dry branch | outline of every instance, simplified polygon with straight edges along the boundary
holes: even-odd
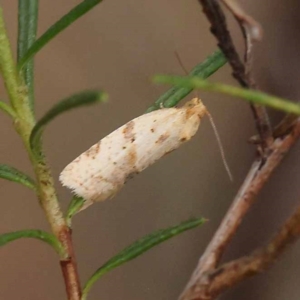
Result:
[[[296,239],[300,234],[300,208],[289,218],[277,234],[267,246],[255,251],[248,256],[227,263],[218,267],[220,259],[249,209],[255,201],[257,196],[282,160],[300,136],[300,119],[292,115],[286,116],[275,129],[273,137],[265,109],[259,106],[251,106],[254,116],[259,136],[259,142],[264,155],[259,155],[260,150],[234,200],[215,234],[201,258],[185,289],[180,297],[180,300],[214,300],[220,293],[244,279],[261,271],[270,266],[281,253],[286,249],[287,245]],[[219,5],[217,0],[199,0],[207,17],[211,24],[211,30],[218,40],[218,44],[227,58],[233,70],[233,75],[243,87],[254,88],[255,84],[250,75],[251,62],[250,64],[253,37],[251,31],[251,26],[258,26],[256,22],[250,17],[232,0],[223,0],[224,4],[229,8],[239,23],[245,39],[245,66],[238,55],[227,27],[225,17]]]
[[[262,38],[262,29],[260,24],[243,10],[238,4],[235,0],[221,0],[231,12],[237,21],[240,27],[244,37],[245,45],[245,53],[244,57],[245,67],[245,74],[247,78],[252,81],[254,86],[254,82],[251,77],[252,61],[252,51],[253,45],[255,41],[260,41]]]
[[[246,67],[240,58],[227,27],[225,16],[217,0],[199,0],[204,12],[211,24],[211,31],[215,36],[218,41],[218,45],[223,52],[232,68],[233,73],[232,74],[235,79],[240,83],[240,85],[246,88],[255,88],[256,86],[253,79],[251,78],[250,65],[251,58],[252,40],[247,33],[248,31],[244,30],[244,26],[239,23],[242,29],[245,40],[246,49],[245,50],[245,58],[247,62]],[[264,107],[252,104],[250,106],[253,114],[257,130],[260,137],[261,145],[264,155],[272,141],[272,132],[266,111]],[[233,13],[238,10],[235,6],[231,7]],[[237,20],[241,20],[241,18],[236,17]],[[249,42],[246,41],[249,37]],[[239,11],[240,15],[241,11]]]
[[[212,294],[207,298],[199,298],[199,294],[206,293],[211,290],[213,284],[217,285],[212,279],[219,278],[224,282],[227,275],[223,267],[216,268],[219,261],[226,247],[237,230],[243,218],[255,200],[257,195],[261,190],[270,177],[273,172],[288,152],[298,139],[300,135],[300,120],[294,126],[290,132],[283,137],[277,138],[271,146],[269,155],[263,165],[258,159],[254,162],[245,180],[236,197],[223,220],[206,250],[202,256],[185,290],[182,294],[180,298],[182,300],[209,299],[217,293],[215,292],[223,289],[214,288]],[[242,272],[234,275],[235,283],[241,280],[245,277]],[[222,270],[222,277],[207,277],[208,273],[218,275],[217,270]],[[232,276],[233,268],[228,268],[228,276]],[[288,243],[289,239],[283,240],[282,243]],[[280,248],[277,253],[281,253]]]
[[[273,264],[278,257],[286,250],[288,246],[298,238],[300,234],[300,208],[299,206],[292,215],[283,225],[275,236],[270,241],[266,246],[253,252],[251,255],[243,257],[225,264],[212,272],[205,275],[208,279],[210,283],[207,290],[204,285],[199,295],[194,295],[192,299],[207,299],[207,297],[215,297],[232,286],[249,277],[255,275],[264,271]]]
[[[286,250],[288,246],[298,238],[300,234],[300,208],[299,206],[292,215],[283,225],[275,236],[270,241],[266,246],[256,251],[251,255],[235,260],[224,265],[210,274],[211,282],[209,294],[213,295],[217,295],[224,290],[244,279],[250,276],[252,276],[265,270]]]

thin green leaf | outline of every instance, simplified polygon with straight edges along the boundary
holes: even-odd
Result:
[[[8,165],[2,164],[0,164],[0,178],[15,182],[19,183],[33,190],[36,190],[36,186],[34,180],[29,177],[29,176],[14,168]]]
[[[54,248],[54,249],[61,257],[65,256],[64,251],[61,244],[58,240],[54,235],[41,230],[31,229],[27,230],[23,230],[2,234],[0,236],[0,246],[3,246],[11,242],[21,238],[33,238],[38,239],[44,242],[45,242]]]
[[[190,73],[191,76],[196,76],[202,79],[206,79],[213,74],[219,69],[224,66],[227,61],[223,53],[219,49],[212,54],[212,55],[208,56],[206,60],[194,67]],[[172,107],[176,105],[186,96],[191,92],[192,92],[193,88],[187,87],[172,87],[168,91],[158,98],[152,106],[148,108],[146,112],[150,112],[161,108],[161,106],[166,107]]]
[[[261,92],[254,90],[245,89],[219,83],[211,83],[205,80],[200,79],[196,77],[189,77],[171,76],[159,75],[154,78],[155,83],[164,83],[171,84],[182,87],[196,88],[208,91],[226,94],[235,97],[241,98],[247,101],[266,106],[289,113],[300,115],[300,104],[294,103],[288,100],[274,96]]]
[[[6,113],[6,114],[14,119],[15,119],[16,115],[16,114],[13,108],[9,105],[2,101],[0,101],[0,110],[1,110]]]
[[[42,36],[38,38],[32,46],[27,51],[19,62],[18,66],[20,70],[38,51],[39,51],[50,41],[57,35],[69,26],[79,18],[89,11],[103,0],[84,0],[65,15],[48,29]],[[25,1],[21,0],[19,1]]]
[[[13,57],[11,50],[11,46],[8,37],[4,20],[2,7],[0,5],[0,64],[0,71],[2,75],[8,95],[10,99],[12,105],[16,110],[17,106],[19,97],[18,90],[18,79]]]
[[[166,229],[160,230],[138,240],[115,256],[108,261],[95,272],[88,280],[84,287],[83,292],[82,300],[86,300],[88,293],[95,282],[103,275],[113,269],[137,257],[153,247],[183,232],[190,229],[203,224],[206,220],[202,218],[198,218],[189,220],[179,225],[172,227]]]
[[[38,19],[38,8],[39,0],[19,0],[18,19],[18,31],[17,54],[17,58],[19,62],[21,59],[34,42],[36,38],[37,27]],[[33,59],[29,59],[23,68],[22,72],[24,79],[28,89],[28,94],[30,107],[33,112],[34,105],[34,70]]]
[[[37,123],[34,127],[31,133],[30,140],[30,145],[33,151],[39,151],[41,137],[46,125],[55,118],[59,115],[74,108],[93,104],[97,102],[105,102],[108,97],[106,93],[99,91],[86,91],[73,95],[61,101],[53,106]]]
[[[34,41],[36,36],[37,25],[38,13],[38,8],[39,0],[18,0],[18,35],[17,52],[17,56],[18,62],[22,58]]]
[[[66,216],[66,221],[69,227],[71,227],[71,222],[74,215],[80,210],[83,205],[85,201],[85,199],[81,197],[77,196],[73,196],[73,197],[69,205]]]

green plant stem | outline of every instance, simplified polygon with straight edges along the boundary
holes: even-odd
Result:
[[[61,243],[67,254],[67,257],[61,257],[60,264],[65,282],[67,295],[69,300],[80,300],[81,296],[81,290],[75,257],[73,249],[72,239],[70,230],[65,220],[57,198],[52,175],[49,168],[46,163],[44,158],[42,155],[37,158],[32,155],[32,161],[37,179],[37,183],[39,190],[39,198],[42,206],[52,230],[52,231]]]
[[[0,10],[0,67],[6,88],[12,104],[16,112],[15,126],[24,143],[35,172],[39,199],[53,233],[61,243],[64,250],[67,255],[60,258],[61,266],[64,277],[67,292],[69,300],[80,300],[81,295],[81,291],[75,258],[74,255],[70,231],[64,219],[62,211],[59,204],[54,186],[52,175],[43,155],[34,155],[30,148],[29,141],[29,137],[35,122],[28,99],[27,89],[23,87],[22,82],[18,76],[17,70],[12,55],[8,38],[6,32],[1,7]]]
[[[0,8],[0,68],[2,75],[4,79],[4,83],[10,99],[11,104],[16,113],[15,126],[17,131],[20,133],[19,129],[21,127],[24,129],[22,130],[24,137],[23,137],[27,142],[26,147],[29,147],[28,141],[31,129],[34,124],[34,119],[29,107],[29,104],[25,86],[23,86],[17,72],[10,47],[10,43],[7,36],[4,21],[1,6]]]

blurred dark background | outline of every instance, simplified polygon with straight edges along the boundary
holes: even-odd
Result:
[[[210,220],[205,226],[182,235],[155,248],[141,257],[111,272],[95,285],[88,299],[177,299],[243,180],[254,157],[254,148],[246,142],[255,131],[249,107],[245,102],[223,96],[201,92],[200,96],[211,112],[218,127],[235,180],[232,184],[224,170],[214,134],[206,118],[195,138],[189,143],[166,157],[134,179],[112,200],[92,206],[74,218],[74,239],[81,278],[84,283],[95,269],[113,255],[138,238],[155,230],[176,224],[193,216],[205,216]],[[168,87],[152,85],[150,77],[158,73],[184,74],[174,56],[174,50],[179,52],[185,65],[190,69],[216,49],[216,42],[209,32],[208,23],[197,0],[183,0],[125,1],[105,1],[57,37],[36,56],[36,97],[37,117],[41,115],[61,98],[84,89],[101,88],[110,94],[110,103],[73,111],[59,118],[48,127],[45,133],[45,148],[56,180],[64,166],[97,141],[125,122],[141,114]],[[299,99],[299,83],[300,23],[299,19],[300,1],[243,0],[241,5],[264,26],[264,40],[255,46],[254,75],[262,90],[292,99]],[[0,299],[66,299],[61,273],[56,255],[48,246],[34,240],[20,240],[2,248],[0,252]],[[268,239],[299,202],[300,189],[299,178],[298,145],[292,150],[266,186],[248,215],[226,253],[225,260],[245,255]],[[297,242],[270,271],[244,282],[224,295],[222,299],[264,300],[299,299],[300,289],[299,280],[300,246]],[[0,181],[1,233],[28,228],[49,229],[41,209],[31,191],[10,182]],[[6,116],[0,114],[0,162],[10,164],[31,174],[32,172],[22,145]],[[42,0],[40,4],[39,35],[80,1],[71,0],[59,1]],[[17,0],[0,0],[11,40],[15,50],[17,29]],[[227,65],[210,79],[235,84]],[[242,40],[238,27],[228,14],[228,21],[237,45],[242,49]],[[62,204],[66,208],[71,193],[56,182]],[[272,112],[273,123],[282,115]],[[1,84],[0,97],[6,97]]]

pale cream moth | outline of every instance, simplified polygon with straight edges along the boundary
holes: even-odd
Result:
[[[105,137],[82,154],[64,168],[60,175],[60,180],[63,186],[70,188],[75,194],[82,197],[86,200],[81,210],[86,208],[94,202],[98,201],[102,201],[115,195],[122,187],[126,181],[146,168],[193,137],[197,131],[200,124],[200,119],[208,112],[199,98],[194,98],[181,107],[177,108],[164,108],[140,116],[128,122]]]

